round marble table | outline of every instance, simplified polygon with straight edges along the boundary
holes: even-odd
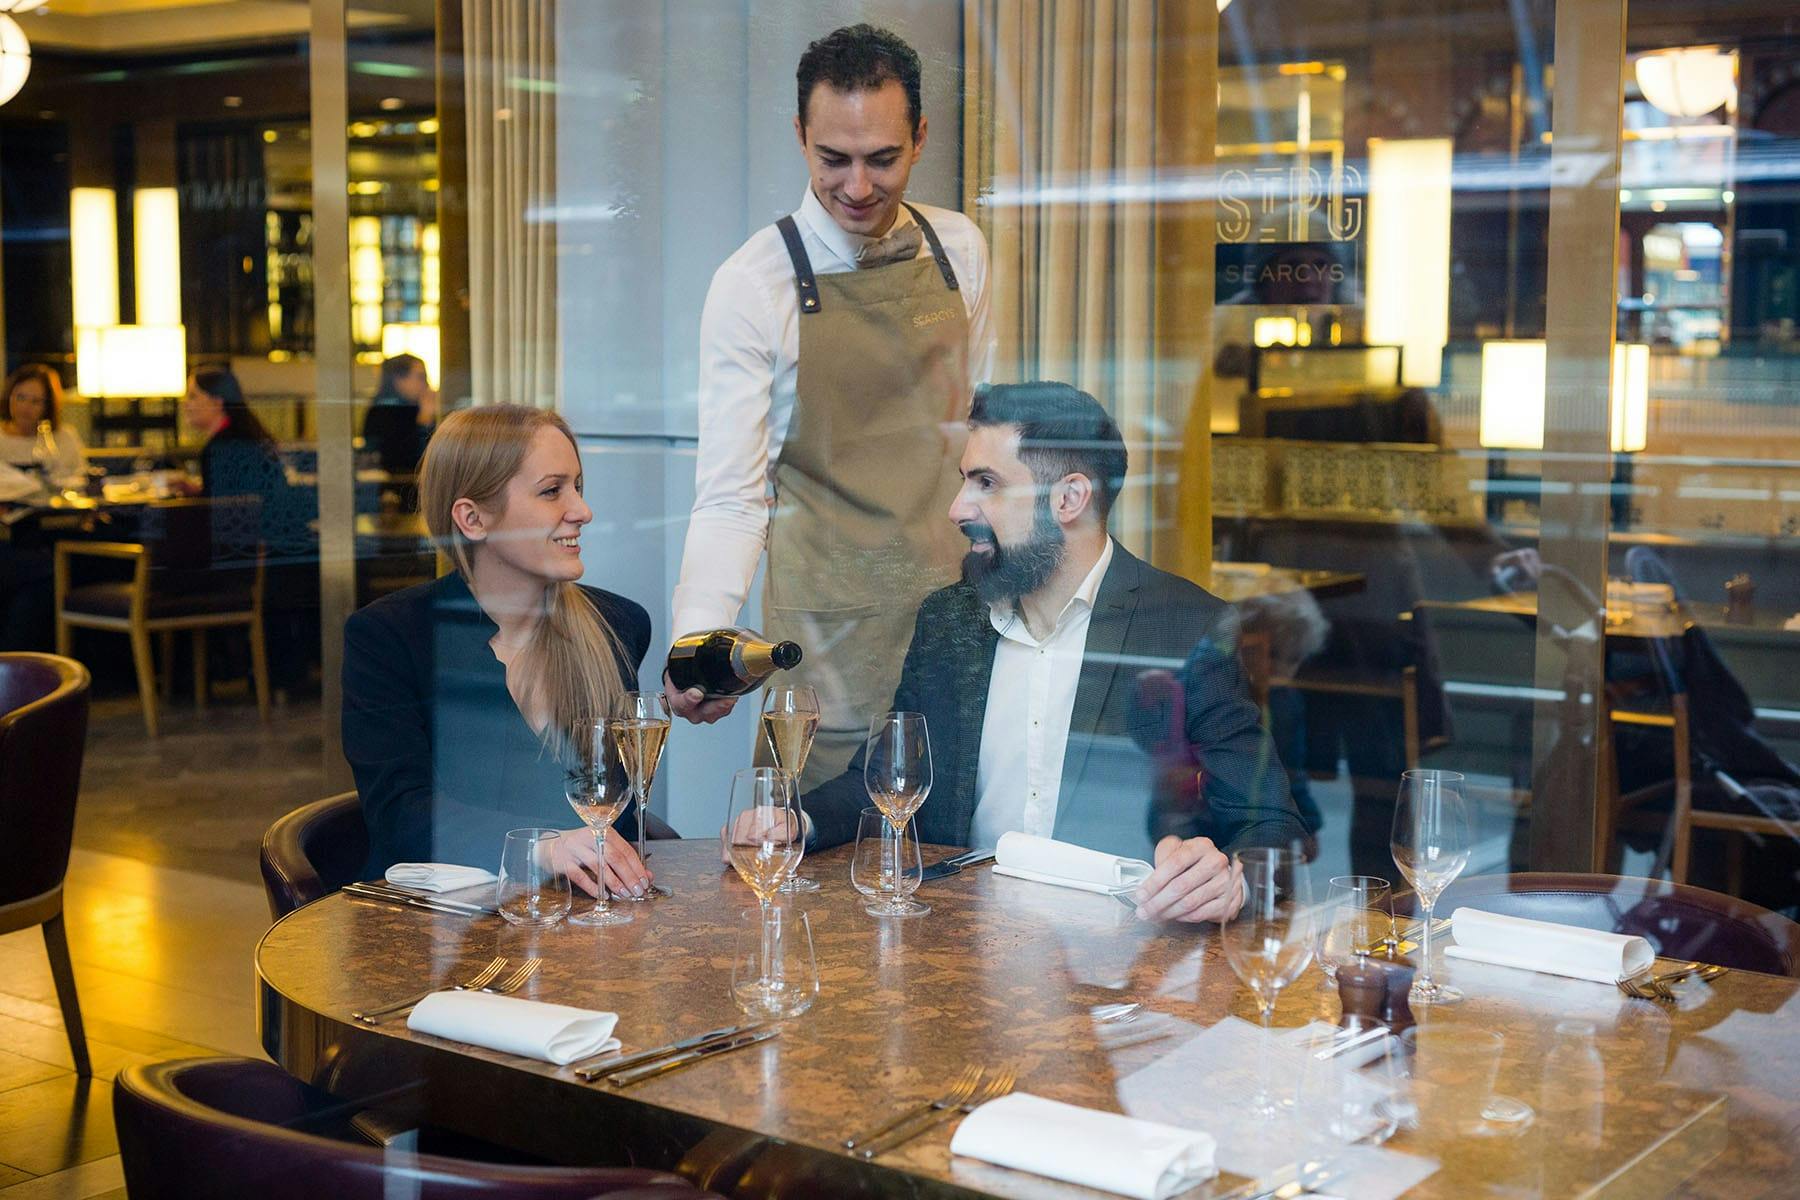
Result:
[[[1224,961],[1213,926],[1149,926],[1112,898],[999,876],[985,866],[923,887],[931,914],[910,920],[875,920],[847,880],[847,847],[812,857],[806,869],[824,888],[796,902],[811,922],[822,986],[815,1008],[774,1039],[623,1090],[577,1081],[571,1070],[414,1033],[401,1020],[365,1028],[349,1012],[464,979],[497,954],[545,959],[523,996],[617,1012],[627,1052],[742,1020],[728,994],[733,934],[753,895],[719,861],[716,841],[652,842],[651,865],[674,897],[634,908],[635,922],[614,928],[515,929],[496,917],[460,918],[332,895],[277,922],[257,948],[260,1034],[270,1056],[296,1076],[328,1091],[559,1162],[678,1166],[708,1185],[743,1195],[1066,1198],[1098,1193],[949,1155],[950,1122],[867,1165],[838,1149],[837,1141],[908,1104],[939,1094],[967,1063],[1017,1069],[1020,1090],[1100,1109],[1134,1111],[1153,1070],[1166,1100],[1219,1103],[1202,1064],[1185,1074],[1166,1073],[1178,1049],[1229,1015],[1254,1020],[1254,1007]],[[1800,1174],[1800,1010],[1794,981],[1737,972],[1692,992],[1681,1009],[1630,1000],[1599,985],[1455,961],[1446,968],[1471,999],[1427,1016],[1430,1022],[1505,1033],[1500,1088],[1581,1120],[1545,1119],[1503,1136],[1440,1138],[1402,1131],[1385,1148],[1426,1175],[1407,1196],[1554,1195],[1788,1196]],[[1605,1080],[1562,1075],[1547,1058],[1558,1020],[1573,1014],[1595,1023]],[[1336,1018],[1337,1004],[1314,966],[1282,998],[1274,1023],[1283,1028]],[[1145,1041],[1109,1038],[1093,1007],[1135,1001],[1168,1032]],[[1224,1195],[1243,1180],[1227,1174],[1191,1195]]]

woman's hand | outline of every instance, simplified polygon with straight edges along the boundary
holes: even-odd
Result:
[[[550,865],[570,878],[573,884],[588,895],[597,898],[599,861],[591,831],[583,828],[566,831],[552,843],[548,852]],[[641,896],[648,892],[654,875],[640,860],[631,844],[610,827],[606,835],[605,867],[607,886],[613,894]]]

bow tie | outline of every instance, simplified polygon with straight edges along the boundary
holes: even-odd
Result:
[[[923,240],[922,231],[918,225],[910,224],[891,230],[887,236],[879,238],[852,237],[855,248],[855,262],[858,270],[911,260],[917,257]]]

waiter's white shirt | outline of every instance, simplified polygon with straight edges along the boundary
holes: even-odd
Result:
[[[789,427],[796,394],[800,316],[792,262],[774,225],[759,230],[716,270],[701,318],[696,492],[673,604],[673,630],[676,634],[734,624],[745,600],[766,541],[773,470]],[[989,258],[985,239],[972,221],[958,212],[917,204],[938,235],[955,272],[969,320],[970,387],[989,378],[995,349],[989,323]],[[808,186],[795,219],[816,275],[856,270],[854,241],[825,210]],[[894,227],[916,223],[903,206]],[[919,257],[930,256],[929,244],[921,243]]]
[[[998,634],[981,736],[976,784],[977,800],[970,836],[972,846],[993,849],[1002,834],[1013,830],[1047,838],[1053,836],[1068,735],[1094,602],[1114,552],[1110,537],[1099,559],[1063,609],[1050,633],[1040,642],[1032,636],[1023,617],[1013,606],[990,606],[990,619]]]

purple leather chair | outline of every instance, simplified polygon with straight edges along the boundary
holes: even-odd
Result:
[[[504,1164],[382,1149],[336,1138],[352,1110],[330,1096],[300,1083],[274,1064],[246,1059],[222,1058],[139,1064],[120,1071],[113,1092],[114,1116],[127,1188],[132,1200],[315,1200],[382,1200],[395,1195],[432,1200],[721,1200],[671,1173],[640,1168],[582,1168]]]
[[[21,652],[0,654],[0,934],[41,926],[75,1067],[82,1078],[92,1074],[63,920],[63,887],[70,852],[88,720],[89,673],[78,661],[53,655]]]
[[[1742,970],[1800,978],[1800,924],[1748,902],[1700,888],[1658,880],[1597,874],[1555,873],[1518,873],[1467,877],[1454,882],[1437,902],[1435,912],[1446,917],[1462,904],[1499,914],[1642,936],[1663,957],[1704,962]],[[1412,896],[1396,897],[1396,908],[1411,912]]]

